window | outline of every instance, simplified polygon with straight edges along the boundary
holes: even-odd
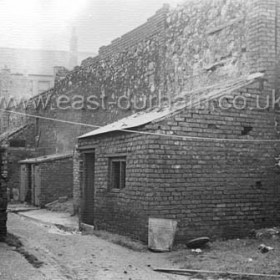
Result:
[[[125,188],[126,172],[126,158],[124,157],[118,157],[114,158],[110,158],[109,170],[110,174],[109,179],[110,177],[110,189],[121,189]]]

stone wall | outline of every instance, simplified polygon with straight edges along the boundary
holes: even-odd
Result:
[[[174,98],[183,91],[190,91],[232,79],[251,72],[264,71],[269,82],[265,85],[271,89],[277,88],[279,62],[277,58],[279,50],[278,38],[279,24],[278,12],[280,12],[278,1],[252,0],[247,1],[243,0],[207,0],[202,3],[190,0],[171,10],[166,5],[145,23],[132,31],[115,40],[109,45],[101,48],[97,57],[86,59],[81,65],[66,75],[65,79],[57,82],[54,88],[32,99],[27,111],[32,114],[38,114],[45,117],[65,120],[76,124],[61,123],[48,120],[38,120],[40,146],[45,148],[44,153],[64,152],[72,150],[78,135],[131,114],[136,111],[146,109],[160,102],[161,97],[167,97]],[[80,125],[76,123],[85,123],[93,126]],[[44,109],[41,103],[48,104]],[[28,121],[35,122],[34,117]]]
[[[246,17],[248,16],[250,5],[250,1],[233,1],[211,0],[202,2],[194,1],[187,1],[169,13],[167,19],[165,61],[166,59],[166,90],[175,96],[184,90],[192,90],[200,87],[207,86],[225,80],[239,76],[249,71],[250,64],[247,57],[249,40],[248,35],[251,27],[247,25]]]
[[[176,115],[156,123],[146,125],[141,131],[164,134],[165,136],[142,135],[115,132],[80,140],[80,149],[95,149],[95,225],[99,229],[104,229],[132,236],[147,241],[148,227],[148,217],[177,219],[178,223],[177,241],[184,242],[190,238],[205,235],[215,238],[220,237],[228,238],[246,236],[255,228],[275,225],[279,224],[280,192],[279,184],[280,174],[274,163],[279,151],[279,142],[269,142],[280,138],[275,127],[275,118],[280,118],[272,111],[246,108],[241,110],[233,109],[223,110],[217,107],[214,100],[211,108],[187,109]],[[109,157],[126,154],[127,165],[126,174],[126,187],[119,191],[110,191],[108,177]],[[255,97],[265,95],[267,91],[262,91],[258,83],[235,92],[233,96],[249,96],[252,104]]]
[[[85,126],[78,123],[100,126],[116,120],[131,114],[141,107],[143,99],[148,97],[157,96],[163,83],[162,79],[164,40],[165,17],[167,10],[165,6],[142,26],[127,34],[109,46],[101,48],[100,55],[96,58],[86,60],[81,67],[77,67],[62,80],[58,81],[52,89],[31,99],[27,109],[28,114],[35,114],[44,117],[58,119],[69,122],[73,122],[77,124],[71,124],[63,122],[52,121],[48,119],[41,119],[35,120],[32,116],[28,121],[33,123],[37,122],[39,142],[39,147],[44,147],[46,154],[72,151],[76,142],[76,137],[87,131],[94,129],[94,126]]]

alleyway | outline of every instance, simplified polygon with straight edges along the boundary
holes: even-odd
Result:
[[[26,251],[32,255],[36,256],[39,261],[43,263],[42,267],[36,268],[36,276],[27,279],[62,280],[66,279],[81,280],[92,279],[96,280],[119,279],[143,280],[154,279],[162,280],[183,279],[187,279],[186,277],[156,273],[152,271],[151,267],[170,267],[171,265],[162,254],[146,252],[143,253],[135,252],[90,235],[82,235],[78,233],[73,234],[59,230],[54,226],[47,225],[10,213],[8,221],[8,226],[9,232],[19,237],[23,244]],[[2,276],[1,280],[25,279],[24,277],[20,278],[10,278],[6,279]]]

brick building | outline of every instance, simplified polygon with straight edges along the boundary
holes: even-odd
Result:
[[[164,96],[169,98],[170,103],[167,112],[163,109],[148,110],[103,127],[82,136],[79,140],[79,153],[74,168],[74,194],[81,207],[81,220],[99,228],[130,235],[147,241],[148,228],[148,217],[171,218],[178,220],[177,240],[183,241],[195,236],[205,234],[215,237],[229,237],[246,235],[252,228],[271,225],[279,223],[279,173],[275,165],[275,158],[279,149],[278,114],[273,105],[264,108],[268,97],[278,93],[279,67],[278,53],[279,21],[278,14],[280,10],[278,1],[253,0],[249,1],[210,1],[202,2],[189,1],[166,13],[166,22],[162,37],[163,43],[158,45],[161,61],[156,61],[153,67],[160,70],[159,78],[155,88]],[[264,79],[257,80],[253,77],[261,77],[260,72],[264,73]],[[198,108],[193,106],[202,101],[203,106]],[[127,47],[123,52],[129,52],[132,48]],[[150,39],[146,39],[145,43],[151,43]]]
[[[72,197],[73,189],[73,159],[72,154],[55,154],[57,155],[45,156],[20,161],[21,167],[21,182],[20,191],[21,201],[26,201],[34,205],[42,207],[46,204],[54,201],[60,197],[66,196],[68,197]]]
[[[3,97],[28,98],[39,94],[49,89],[54,86],[55,78],[57,67],[64,67],[71,70],[76,66],[80,65],[81,61],[96,54],[88,52],[80,52],[78,49],[78,38],[73,28],[69,44],[69,51],[45,50],[10,48],[0,47],[0,96]]]
[[[8,200],[12,200],[19,201],[20,170],[20,166],[19,161],[29,157],[33,157],[37,155],[35,140],[34,135],[34,126],[31,124],[27,124],[9,130],[4,133],[0,134],[0,145],[4,150],[7,158],[4,165],[6,174],[5,175],[5,183],[7,194]]]
[[[279,139],[275,128],[274,113],[231,109],[225,110],[216,107],[214,111],[208,109],[193,109],[187,105],[176,107],[175,103],[175,109],[165,108],[139,113],[81,136],[79,148],[84,161],[84,167],[81,220],[86,223],[94,224],[98,228],[131,235],[146,241],[148,230],[148,217],[176,219],[179,223],[179,229],[176,240],[185,241],[189,238],[199,235],[230,237],[246,235],[255,227],[276,225],[279,220],[279,176],[274,165],[274,152],[279,149],[279,142],[272,143],[266,140]],[[257,81],[251,80],[252,84],[248,86],[248,76],[244,80],[247,85],[232,89],[232,85],[221,85],[218,92],[214,87],[206,96],[208,101],[216,98],[216,93],[241,97],[250,93],[252,103],[257,96],[262,95]]]

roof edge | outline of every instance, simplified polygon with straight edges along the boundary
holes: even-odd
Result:
[[[58,160],[68,158],[73,157],[73,153],[68,153],[70,154],[57,154],[42,156],[35,158],[31,158],[19,161],[20,164],[28,163],[32,164],[33,163],[43,163],[45,162]]]

